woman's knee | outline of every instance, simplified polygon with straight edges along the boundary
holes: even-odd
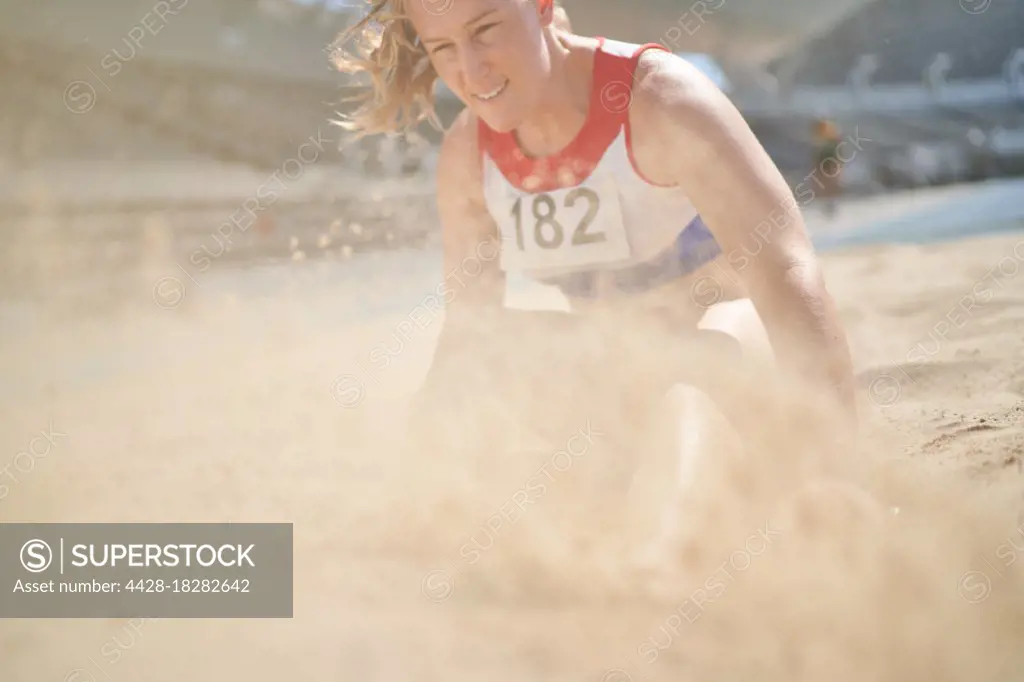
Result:
[[[698,323],[698,329],[724,333],[736,340],[747,358],[774,365],[775,355],[767,331],[752,301],[747,298],[719,302],[709,307]]]

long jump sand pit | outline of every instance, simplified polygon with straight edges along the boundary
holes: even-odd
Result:
[[[293,620],[8,620],[0,624],[0,678],[14,682],[293,680],[590,680],[601,682],[694,679],[970,681],[1013,679],[1024,667],[1024,589],[1019,570],[1024,547],[1021,460],[1024,456],[1024,284],[1022,235],[1007,235],[928,246],[877,246],[825,257],[827,279],[847,324],[863,394],[866,445],[821,453],[821,465],[796,448],[817,428],[815,406],[801,396],[774,400],[752,387],[751,407],[776,416],[777,444],[766,441],[755,470],[805,483],[822,472],[863,485],[884,502],[884,512],[828,488],[783,495],[754,510],[759,481],[726,463],[701,491],[687,535],[653,562],[643,560],[647,534],[621,500],[599,483],[608,461],[600,443],[556,467],[557,445],[491,441],[491,447],[465,450],[407,437],[402,394],[421,377],[439,324],[429,326],[371,378],[355,363],[384,341],[403,317],[333,323],[339,305],[362,294],[350,287],[312,289],[301,285],[263,295],[227,297],[199,290],[173,311],[153,306],[146,283],[101,317],[63,305],[9,317],[0,358],[3,381],[0,461],[13,475],[0,506],[3,521],[290,521],[296,525]],[[9,464],[34,436],[47,428],[59,433],[46,456]],[[616,413],[597,411],[568,426],[610,434]],[[567,400],[553,386],[536,394],[537,403]],[[548,463],[543,493],[536,473]]]

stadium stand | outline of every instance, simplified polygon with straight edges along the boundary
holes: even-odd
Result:
[[[3,109],[1,155],[24,166],[56,160],[75,161],[103,159],[116,160],[193,160],[203,156],[131,116],[129,111],[113,107],[110,101],[101,97],[96,97],[94,110],[72,113],[65,102],[65,90],[71,80],[61,81],[59,76],[60,62],[52,53],[7,45],[0,53],[0,68],[5,84],[7,103]]]
[[[810,123],[818,116],[828,116],[848,131],[857,130],[872,143],[858,161],[866,165],[868,182],[861,189],[910,186],[972,180],[1024,172],[1024,157],[1015,140],[1024,132],[1024,88],[1014,84],[1013,58],[1024,46],[1024,0],[993,2],[936,2],[932,0],[875,0],[831,28],[767,64],[767,71],[777,77],[780,88],[773,94],[741,92],[737,103],[788,177],[799,177],[811,154]]]
[[[830,86],[847,84],[850,73],[863,55],[873,55],[879,63],[870,81],[875,84],[921,83],[925,72],[939,53],[948,55],[951,67],[945,76],[949,80],[976,80],[1001,77],[1004,63],[1016,48],[1024,47],[1024,2],[1017,0],[991,1],[985,10],[976,14],[967,13],[960,3],[929,0],[877,0],[822,35],[791,51],[774,61],[769,70],[777,73],[786,66],[793,67],[792,84],[806,86]]]
[[[0,70],[16,95],[1,114],[6,124],[0,136],[0,156],[41,162],[53,156],[78,159],[204,160],[270,171],[292,155],[302,142],[320,131],[332,140],[330,163],[366,177],[421,175],[432,166],[440,134],[425,124],[413,138],[370,138],[353,146],[329,120],[353,87],[327,65],[332,40],[351,17],[313,7],[289,7],[285,2],[221,0],[208,4],[190,3],[156,35],[147,35],[138,48],[124,37],[135,26],[63,1],[61,13],[75,13],[74,21],[48,22],[46,12],[19,8],[19,36],[7,35],[0,50]],[[849,90],[850,70],[866,55],[875,54],[880,64],[871,81],[883,87],[905,82],[923,92],[922,73],[942,51],[950,55],[946,79],[1000,79],[1008,54],[1024,40],[1024,1],[993,0],[984,12],[968,15],[955,0],[874,0],[824,34],[809,41],[770,65],[773,71],[791,67],[798,87]],[[923,156],[918,147],[956,146],[965,160],[949,178],[1004,171],[1012,165],[992,163],[984,155],[1015,150],[1014,136],[1024,123],[1024,107],[998,102],[976,106],[945,100],[910,112],[886,108],[830,113],[845,130],[857,130],[874,142],[859,161],[872,167],[869,176],[888,177],[889,158]],[[809,130],[820,112],[779,100],[763,112],[739,87],[733,97],[787,175],[799,174],[812,156]],[[86,115],[69,114],[63,102],[68,84],[81,79],[91,82],[97,93],[95,108]],[[129,19],[143,16],[149,7],[131,0],[101,0],[110,11],[117,5]],[[442,97],[440,119],[449,123],[462,105]],[[100,65],[115,52],[121,67],[112,79]],[[85,43],[74,36],[91,35]]]

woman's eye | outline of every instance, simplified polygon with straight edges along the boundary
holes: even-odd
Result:
[[[452,46],[449,44],[444,44],[434,48],[431,52],[431,54],[439,54],[443,51],[448,49]]]
[[[480,27],[476,32],[476,36],[480,36],[492,29],[499,25],[496,23],[491,23]]]

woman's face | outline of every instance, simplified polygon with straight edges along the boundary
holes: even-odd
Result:
[[[537,106],[542,84],[550,74],[550,60],[542,28],[551,22],[551,8],[539,13],[534,0],[406,0],[406,11],[439,77],[475,114],[495,130],[505,132],[516,129]]]

